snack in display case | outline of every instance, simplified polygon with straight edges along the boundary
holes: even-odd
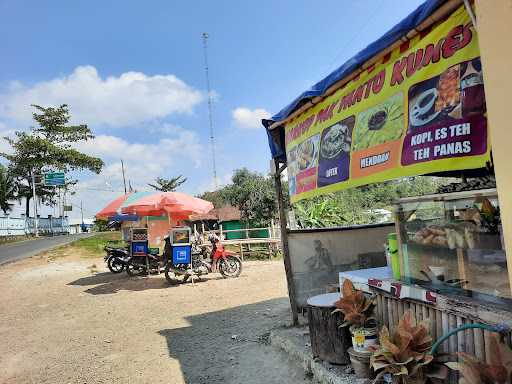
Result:
[[[398,200],[396,204],[396,226],[398,235],[401,270],[401,281],[418,284],[442,293],[446,292],[466,295],[484,300],[501,302],[500,299],[511,299],[505,251],[502,244],[500,214],[498,198],[495,188],[485,190],[471,191],[406,198]]]
[[[171,239],[171,244],[174,245],[190,245],[191,243],[191,229],[188,227],[175,227],[170,230]]]

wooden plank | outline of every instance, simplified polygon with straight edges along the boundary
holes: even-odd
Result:
[[[452,335],[449,339],[449,353],[453,353],[457,352],[457,335]],[[449,317],[449,329],[450,331],[456,328],[457,327],[457,323],[456,316],[450,314]]]
[[[429,314],[427,305],[423,304],[422,305],[422,316],[423,320],[428,320],[429,318]]]
[[[422,321],[423,319],[423,307],[425,307],[421,304],[417,303],[416,306],[416,311],[417,321],[418,323]]]
[[[432,337],[435,341],[437,339],[436,326],[436,312],[433,307],[428,307],[428,319],[430,323],[430,328]]]
[[[398,314],[399,318],[402,318],[404,314],[405,310],[404,312],[404,304],[402,300],[399,300],[398,303]]]
[[[388,301],[387,297],[383,296],[382,295],[383,311],[383,325],[385,325],[389,330],[389,320]]]
[[[274,179],[277,197],[279,214],[282,247],[283,253],[283,262],[284,262],[288,291],[290,301],[292,316],[292,323],[294,326],[298,325],[298,311],[295,290],[295,285],[293,279],[293,273],[289,250],[287,228],[287,220],[284,207],[284,200],[280,173],[276,172]],[[279,169],[279,161],[275,160],[276,169]]]
[[[441,314],[442,318],[442,335],[443,335],[449,332],[449,316],[446,312],[442,312]],[[445,353],[449,351],[449,343],[450,342],[446,341],[441,345],[441,351]]]
[[[413,319],[416,319],[416,308],[415,303],[410,303],[410,309],[411,315]]]
[[[444,334],[443,330],[442,317],[442,312],[437,310],[435,310],[435,312],[436,320],[435,318],[436,324],[436,339],[438,339]],[[442,348],[439,350],[442,351]]]
[[[392,307],[392,300],[388,298],[387,299],[388,318],[388,329],[389,329],[391,333],[394,329],[395,320],[394,319]]]
[[[468,328],[465,332],[466,346],[466,350],[464,351],[470,354],[473,355],[475,354],[474,335],[473,330]],[[472,322],[466,319],[464,324],[472,324]]]
[[[396,300],[392,300],[392,305],[394,321],[394,324],[395,330],[398,325],[398,323],[400,319],[398,311],[398,300],[394,299]]]
[[[465,352],[466,348],[465,339],[465,331],[461,331],[457,333],[457,352]],[[456,319],[457,328],[462,326],[464,323],[463,319],[459,316],[457,316]]]
[[[376,295],[377,307],[377,319],[379,324],[383,325],[383,311],[382,296],[380,295]]]
[[[476,329],[473,329],[474,343],[474,354],[479,360],[484,361],[485,361],[485,350],[484,337],[483,330],[478,328],[474,328]]]
[[[483,333],[484,337],[484,342],[485,356],[485,360],[489,365],[491,362],[491,348],[490,350],[491,342],[491,337],[492,333],[486,330],[485,329]]]

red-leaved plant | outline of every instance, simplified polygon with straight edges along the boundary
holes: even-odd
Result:
[[[450,368],[459,371],[463,377],[459,381],[460,384],[512,384],[512,350],[506,345],[500,341],[497,335],[493,335],[490,340],[490,349],[489,363],[480,361],[475,357],[466,353],[458,353],[460,362],[449,362],[445,364]]]
[[[426,382],[428,375],[424,368],[433,361],[433,356],[429,353],[432,346],[432,338],[429,331],[429,323],[427,319],[417,325],[410,311],[407,311],[399,321],[398,325],[394,332],[390,335],[388,328],[384,325],[379,334],[379,338],[380,346],[371,346],[372,354],[370,363],[375,372],[378,374],[375,382],[387,373],[392,375],[393,379],[393,383],[421,384]]]
[[[336,309],[331,313],[342,312],[344,316],[344,323],[341,324],[340,327],[351,325],[358,327],[364,327],[370,319],[373,319],[371,315],[375,306],[374,299],[366,297],[362,291],[355,288],[351,280],[345,278],[342,288],[342,297],[335,303]]]

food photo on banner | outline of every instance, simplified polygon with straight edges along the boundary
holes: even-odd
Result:
[[[488,141],[484,88],[477,36],[467,13],[462,6],[448,18],[398,47],[325,99],[285,124],[285,141],[289,170],[290,193],[292,202],[320,194],[402,177],[485,167],[490,158],[490,147]]]

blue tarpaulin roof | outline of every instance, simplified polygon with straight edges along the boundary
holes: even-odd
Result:
[[[272,121],[280,121],[286,118],[295,110],[306,101],[314,97],[323,95],[329,87],[338,81],[346,77],[363,65],[367,61],[380,52],[400,39],[424,21],[442,5],[446,1],[442,0],[427,0],[415,10],[381,37],[369,45],[323,79],[304,92],[300,95],[288,105],[272,117]],[[269,135],[269,143],[273,158],[278,158],[283,156],[283,149],[280,144],[285,144],[273,142],[273,137]],[[267,122],[264,126],[270,126]]]

